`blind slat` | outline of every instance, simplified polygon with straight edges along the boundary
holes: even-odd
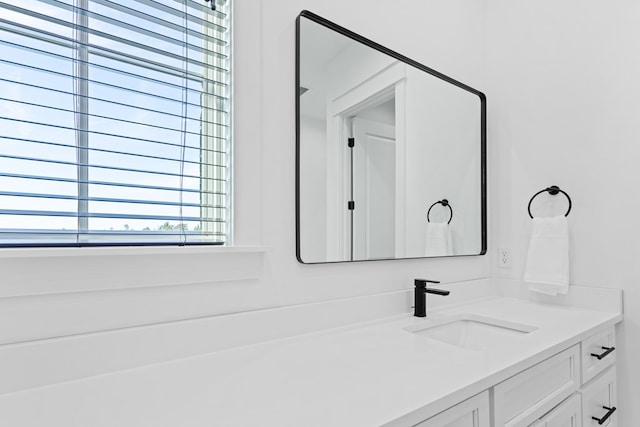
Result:
[[[114,134],[106,132],[94,131],[90,130],[85,132],[92,134],[125,139],[146,142],[155,144],[160,145],[164,145],[177,147],[181,147],[180,145],[168,143],[161,141],[118,134]],[[0,117],[1,120],[7,120],[19,123],[30,124],[36,126],[41,126],[45,127],[61,129],[66,130],[75,130],[75,128],[67,126],[49,124],[35,121],[18,119],[7,117]],[[223,139],[225,138],[219,137],[214,137],[217,138]]]
[[[201,223],[223,223],[226,221],[221,218],[208,218],[181,216],[161,215],[146,215],[128,214],[100,213],[92,212],[80,213],[69,211],[52,211],[0,209],[0,215],[32,216],[53,217],[89,218],[120,219],[125,219],[132,220],[136,219],[160,221],[200,222]]]
[[[177,202],[167,201],[149,200],[127,199],[121,199],[101,197],[86,197],[84,198],[68,195],[45,193],[23,193],[7,191],[0,191],[0,196],[17,197],[21,197],[56,200],[83,200],[91,202],[123,203],[126,204],[143,204],[163,206],[172,206],[195,207],[209,208],[213,209],[224,208],[224,205],[210,205],[199,203]]]
[[[192,178],[204,180],[209,180],[216,181],[221,179],[209,177],[202,177],[199,175],[193,175],[164,171],[158,171],[114,166],[98,164],[93,164],[83,165],[82,163],[51,159],[5,154],[0,154],[0,158],[11,159],[16,160],[38,162],[71,166],[86,166],[90,168],[107,169],[106,170],[138,173],[146,174],[181,177],[184,178]],[[212,164],[207,164],[207,166],[215,167],[218,165]]]
[[[46,248],[69,247],[75,247],[79,248],[109,246],[115,247],[158,246],[165,246],[173,243],[173,241],[168,242],[161,239],[153,240],[141,239],[122,241],[106,241],[98,240],[84,241],[84,234],[78,234],[79,238],[75,241],[71,242],[67,241],[58,241],[43,235],[39,243],[33,243],[23,240],[10,240],[5,242],[4,246],[10,248]],[[187,235],[188,241],[180,243],[180,246],[187,245],[194,246],[201,245],[203,246],[224,245],[225,241],[198,240],[194,240]]]
[[[143,159],[150,159],[174,162],[179,162],[187,164],[202,166],[214,166],[226,169],[227,165],[204,162],[200,161],[182,160],[174,158],[149,155],[130,152],[112,150],[90,147],[85,149],[90,152],[103,153],[130,156]],[[47,141],[35,140],[31,140],[23,138],[0,136],[1,139],[26,142],[34,144],[39,144],[47,146],[53,146],[63,148],[77,148],[72,145]],[[225,152],[218,150],[206,150],[212,153],[221,154],[226,154]],[[194,150],[198,150],[194,147],[184,147],[186,148],[190,148]]]
[[[45,176],[20,174],[3,172],[0,171],[0,177],[20,179],[44,181],[51,181],[63,183],[77,183],[97,186],[116,187],[121,187],[137,189],[149,190],[170,191],[201,194],[207,196],[214,196],[218,195],[223,196],[228,196],[228,192],[223,192],[200,189],[194,189],[178,187],[161,186],[127,183],[109,181],[89,180],[80,180],[61,177]]]
[[[204,233],[191,230],[180,231],[166,230],[151,230],[147,231],[141,230],[123,230],[111,231],[91,230],[80,233],[82,235],[89,235],[116,236],[120,235],[143,236],[154,236],[158,237],[167,236],[179,236],[185,233],[195,236],[205,237],[224,236],[222,233],[210,232]],[[67,235],[74,236],[79,233],[75,230],[62,230],[40,229],[8,229],[0,232],[0,236],[9,234],[34,235],[53,235],[51,236]]]

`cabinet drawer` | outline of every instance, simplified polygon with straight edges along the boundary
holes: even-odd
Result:
[[[578,427],[582,426],[581,421],[581,400],[579,394],[574,394],[547,414],[540,420],[529,427]]]
[[[547,413],[578,389],[579,381],[579,346],[576,345],[520,373],[497,385],[493,389],[493,397],[495,421],[495,427],[525,427],[530,425]]]
[[[490,427],[489,392],[485,391],[442,412],[416,425],[415,427]]]
[[[587,385],[580,389],[580,393],[582,397],[582,414],[584,427],[592,427],[603,426],[614,427],[618,426],[616,410],[617,410],[616,385],[616,369],[614,365]],[[598,423],[600,419],[602,424]],[[606,417],[606,421],[602,419]]]
[[[613,327],[600,333],[594,335],[584,340],[581,344],[582,372],[582,384],[586,384],[591,379],[614,363],[616,359],[615,340],[615,330]]]

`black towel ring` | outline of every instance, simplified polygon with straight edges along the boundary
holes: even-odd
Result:
[[[568,209],[565,215],[566,218],[569,214],[572,207],[572,202],[570,197],[565,191],[561,190],[558,186],[553,185],[540,191],[534,194],[530,200],[528,206],[528,212],[530,217],[533,218],[531,211],[531,204],[535,197],[544,192],[547,192],[552,195],[557,195],[559,192],[565,195],[568,201]]]
[[[450,218],[448,222],[447,223],[448,225],[451,221],[453,216],[453,212],[452,208],[447,199],[443,199],[441,200],[436,202],[431,205],[428,210],[427,215],[427,221],[430,222],[430,220],[429,215],[431,210],[436,204],[440,204],[444,207],[448,207],[450,211]]]

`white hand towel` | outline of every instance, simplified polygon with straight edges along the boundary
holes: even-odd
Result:
[[[568,293],[569,277],[569,236],[567,220],[565,216],[546,218],[532,218],[532,230],[527,259],[524,280],[529,286],[530,290],[550,295],[564,294]]]
[[[444,256],[453,254],[452,241],[452,237],[449,224],[445,223],[435,223],[427,222],[426,235],[426,247],[425,256]]]

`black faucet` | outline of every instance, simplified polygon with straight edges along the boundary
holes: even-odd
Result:
[[[426,294],[429,293],[444,296],[450,295],[450,291],[431,288],[427,288],[426,285],[428,283],[433,283],[437,284],[441,282],[424,279],[415,279],[414,282],[415,286],[414,295],[414,317],[426,317]]]

